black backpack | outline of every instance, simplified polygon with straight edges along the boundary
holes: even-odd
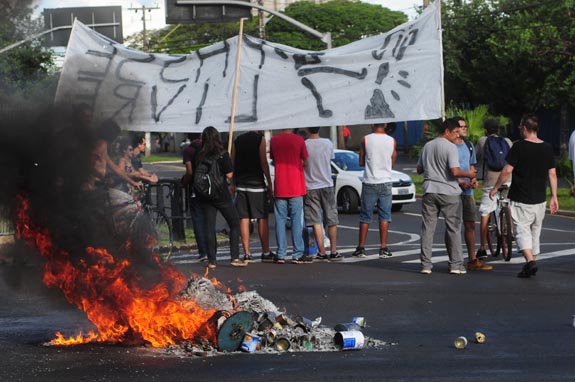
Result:
[[[505,159],[510,149],[510,148],[507,142],[503,137],[497,136],[488,136],[484,148],[484,163],[490,171],[498,171],[502,170],[506,163]]]
[[[212,155],[205,158],[197,163],[196,167],[193,171],[193,188],[195,195],[201,199],[208,201],[217,201],[222,200],[225,191],[223,178],[218,161],[222,157],[219,155]]]

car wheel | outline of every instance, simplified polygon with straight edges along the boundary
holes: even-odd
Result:
[[[347,187],[340,191],[338,199],[340,204],[342,208],[342,213],[349,214],[356,213],[358,209],[359,201],[359,197],[355,190],[351,188]]]
[[[403,204],[393,204],[392,207],[392,212],[399,212],[402,208]]]

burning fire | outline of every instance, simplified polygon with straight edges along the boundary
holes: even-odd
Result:
[[[216,343],[216,330],[209,321],[216,311],[199,307],[194,301],[177,299],[178,294],[186,284],[186,276],[171,267],[159,265],[161,281],[148,288],[140,287],[140,277],[134,270],[130,261],[125,259],[116,259],[106,249],[87,247],[81,261],[72,261],[70,254],[58,248],[47,229],[35,224],[30,217],[30,207],[27,199],[19,197],[17,232],[18,237],[37,249],[46,261],[44,268],[43,281],[46,286],[60,288],[69,302],[86,312],[88,318],[96,327],[98,331],[66,339],[60,332],[50,343],[54,345],[70,345],[94,342],[137,344],[144,341],[155,347],[163,347],[183,341],[192,341],[198,337]]]

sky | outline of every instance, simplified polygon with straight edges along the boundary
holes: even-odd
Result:
[[[122,18],[124,26],[123,33],[125,37],[142,30],[142,11],[131,11],[127,8],[140,8],[143,6],[152,8],[156,7],[160,8],[146,13],[146,27],[148,30],[161,28],[165,26],[165,21],[164,0],[38,0],[34,2],[37,7],[35,14],[40,15],[40,12],[45,8],[78,7],[103,6],[122,6],[123,13]],[[423,0],[362,0],[365,2],[373,4],[379,4],[392,10],[401,11],[407,14],[411,20],[417,15],[413,6],[422,5]]]

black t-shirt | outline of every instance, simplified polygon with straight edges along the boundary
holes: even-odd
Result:
[[[260,132],[247,132],[237,137],[234,143],[235,147],[235,159],[234,178],[237,187],[250,187],[261,188],[265,187],[265,183],[263,171],[260,160],[259,149],[263,136]]]
[[[144,166],[142,164],[142,159],[143,153],[139,153],[131,158],[132,168],[133,166],[134,171],[137,171]]]
[[[548,174],[549,169],[555,168],[555,160],[552,146],[547,142],[537,143],[523,140],[514,144],[511,148],[506,158],[507,163],[513,166],[512,181],[509,193],[509,198],[514,201],[526,204],[538,204],[546,201],[546,193]]]

